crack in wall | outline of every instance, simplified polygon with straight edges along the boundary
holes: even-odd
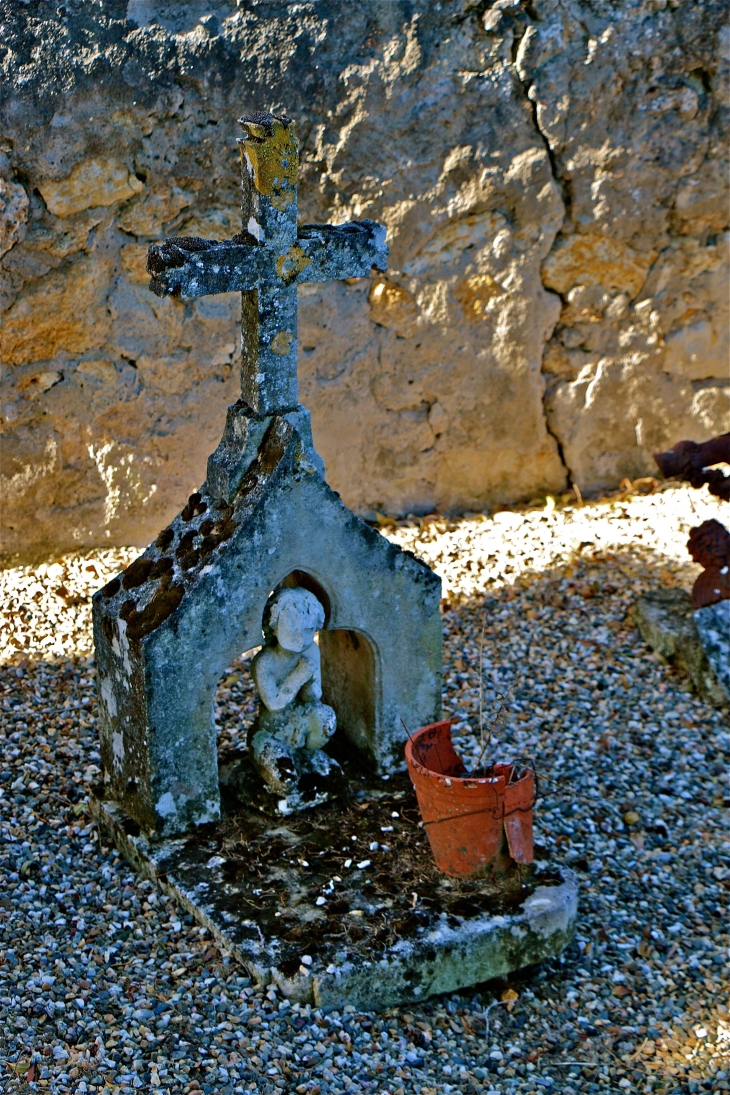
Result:
[[[513,51],[511,67],[530,107],[534,129],[544,145],[553,179],[560,191],[565,217],[569,217],[572,203],[569,184],[559,176],[555,155],[546,134],[542,130],[539,123],[537,99],[530,97],[529,92],[532,86],[522,79],[517,64],[518,45],[525,39],[526,29]],[[546,431],[555,442],[559,458],[566,475],[566,486],[569,490],[575,486],[571,470],[566,461],[562,441],[550,425],[545,402],[549,387],[545,383],[541,398],[544,424]],[[546,376],[542,369],[545,352],[550,336],[549,334],[544,340],[541,363],[541,376]],[[544,284],[542,285],[546,292],[552,292]],[[565,303],[561,295],[561,303]],[[530,28],[535,24],[529,23]]]

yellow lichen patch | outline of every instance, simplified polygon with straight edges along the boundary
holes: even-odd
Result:
[[[242,148],[251,167],[254,185],[259,193],[270,198],[277,209],[284,210],[294,199],[298,173],[298,142],[292,125],[287,126],[277,118],[273,118],[270,132],[262,125],[250,122],[243,123],[248,135],[242,141]]]
[[[277,273],[287,284],[294,280],[311,262],[310,258],[306,255],[302,248],[297,245],[293,245],[288,252],[280,256],[277,261]]]
[[[270,345],[272,350],[279,355],[284,356],[289,353],[293,339],[292,333],[286,331],[279,331],[272,340]]]
[[[419,312],[418,304],[412,294],[402,286],[384,279],[378,279],[372,283],[369,295],[370,317],[378,325],[392,329],[401,337],[410,337],[415,333]]]
[[[542,279],[546,288],[565,294],[572,288],[579,285],[600,285],[607,289],[627,293],[631,300],[637,295],[656,256],[656,252],[638,252],[620,241],[597,234],[575,234],[555,244],[542,266]]]
[[[487,272],[469,277],[456,288],[455,295],[461,304],[466,318],[472,321],[478,321],[486,317],[489,303],[496,297],[502,294],[503,290]]]

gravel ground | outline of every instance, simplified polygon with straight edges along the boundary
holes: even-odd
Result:
[[[675,488],[576,506],[558,504],[456,520],[434,518],[397,526],[383,519],[385,534],[421,555],[444,576],[445,708],[458,720],[454,740],[465,755],[479,753],[479,657],[483,643],[485,727],[492,725],[500,694],[508,699],[507,720],[494,732],[489,752],[497,758],[530,755],[540,775],[536,838],[577,871],[582,887],[578,939],[560,960],[476,989],[375,1015],[346,1010],[327,1015],[283,1001],[274,989],[259,989],[178,909],[139,879],[100,837],[85,811],[86,786],[98,776],[89,595],[137,553],[102,551],[1,573],[3,646],[0,680],[5,764],[0,772],[0,933],[0,1091],[104,1091],[370,1093],[394,1095],[461,1093],[730,1091],[730,1017],[728,996],[730,855],[728,758],[730,737],[724,717],[686,692],[684,682],[645,648],[626,615],[636,593],[659,584],[689,586],[695,573],[683,549],[688,527],[721,511],[707,494]],[[238,739],[253,705],[245,658],[228,670],[217,699],[223,749]]]

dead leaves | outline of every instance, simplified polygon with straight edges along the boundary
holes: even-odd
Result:
[[[37,1067],[35,1063],[31,1061],[25,1062],[13,1062],[7,1061],[8,1067],[18,1079],[22,1079],[27,1083],[35,1082],[36,1074]]]

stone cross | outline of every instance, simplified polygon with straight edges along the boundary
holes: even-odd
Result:
[[[241,398],[255,416],[282,415],[298,410],[297,357],[297,285],[309,282],[369,276],[372,266],[385,270],[388,252],[383,225],[367,220],[341,225],[297,225],[298,142],[291,121],[284,115],[258,113],[239,119],[246,136],[237,140],[241,151],[244,231],[229,241],[218,242],[188,237],[170,239],[149,249],[147,268],[152,277],[150,287],[156,294],[189,298],[230,291],[242,291],[242,355]]]

